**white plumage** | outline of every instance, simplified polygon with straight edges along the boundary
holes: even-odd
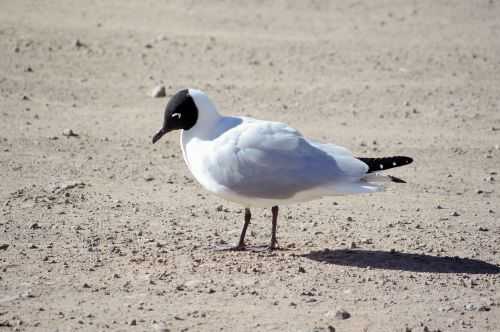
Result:
[[[324,196],[377,192],[384,188],[378,183],[390,180],[390,177],[374,173],[367,174],[371,170],[368,164],[354,157],[350,151],[345,148],[331,144],[320,143],[306,138],[296,130],[283,123],[258,120],[246,117],[222,116],[207,96],[199,90],[190,89],[178,92],[170,101],[165,112],[164,128],[153,138],[154,143],[166,132],[176,129],[181,129],[181,143],[184,159],[189,169],[198,182],[207,190],[223,198],[244,205],[249,216],[251,207],[275,207],[277,216],[277,206],[320,198]],[[242,235],[244,239],[245,226]]]
[[[196,180],[206,189],[228,200],[241,204],[246,207],[268,207],[305,201],[331,195],[374,192],[383,189],[380,185],[366,182],[363,178],[368,170],[368,166],[356,158],[345,148],[331,144],[324,144],[306,139],[296,130],[283,123],[258,120],[246,117],[228,117],[220,115],[215,107],[201,91],[190,89],[189,92],[203,117],[202,121],[198,121],[191,129],[182,131],[181,136],[182,149],[186,163]]]

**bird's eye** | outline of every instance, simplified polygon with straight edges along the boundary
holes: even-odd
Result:
[[[176,117],[179,119],[181,118],[181,113],[173,113],[171,117],[173,118]]]

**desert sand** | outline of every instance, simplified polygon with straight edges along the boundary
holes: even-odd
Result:
[[[248,1],[48,1],[4,0],[0,2],[0,331],[455,331],[500,331],[500,148],[500,3],[496,1]],[[222,200],[204,191],[192,178],[183,161],[177,132],[152,145],[151,137],[160,127],[166,102],[173,93],[188,86],[206,91],[224,114],[241,115],[286,122],[311,138],[344,146],[363,157],[410,155],[416,162],[388,172],[409,182],[390,186],[385,193],[335,197],[281,208],[278,228],[280,250],[269,253],[214,251],[213,245],[237,242],[243,221],[242,207]],[[269,209],[255,209],[247,237],[250,244],[267,244],[271,230]],[[164,84],[167,98],[152,98],[151,90]]]

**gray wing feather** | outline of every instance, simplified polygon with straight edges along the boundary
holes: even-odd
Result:
[[[356,181],[366,173],[366,165],[353,157],[347,149],[333,145],[319,143],[310,141],[305,138],[297,131],[281,123],[258,121],[252,121],[228,131],[217,146],[217,151],[212,157],[212,163],[216,168],[211,173],[218,183],[246,196],[266,198],[285,198],[290,197],[301,191],[321,186]]]

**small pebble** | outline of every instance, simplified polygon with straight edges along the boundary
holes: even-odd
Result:
[[[64,129],[62,133],[64,135],[62,136],[71,137],[76,137],[79,135],[77,134],[71,129],[67,128],[68,129]]]
[[[6,250],[9,246],[9,244],[3,243],[4,244],[0,244],[0,250]]]
[[[36,222],[34,223],[30,226],[30,229],[39,229],[42,227],[37,223]]]
[[[155,178],[151,175],[146,175],[144,178],[145,181],[148,182],[153,181]]]
[[[455,217],[457,217],[461,215],[456,211],[453,212],[449,215]]]
[[[137,325],[137,323],[136,319],[132,319],[130,323],[131,326],[133,326]]]
[[[156,41],[163,41],[168,39],[168,37],[162,34],[161,34],[156,37]]]
[[[154,98],[162,98],[166,96],[166,91],[165,86],[161,85],[157,86],[152,90],[151,96]]]
[[[76,41],[75,39],[74,46],[78,48],[86,46],[84,43],[82,43],[78,38]]]
[[[340,309],[336,311],[335,316],[338,319],[344,320],[349,318],[351,317],[350,313],[343,309]]]

